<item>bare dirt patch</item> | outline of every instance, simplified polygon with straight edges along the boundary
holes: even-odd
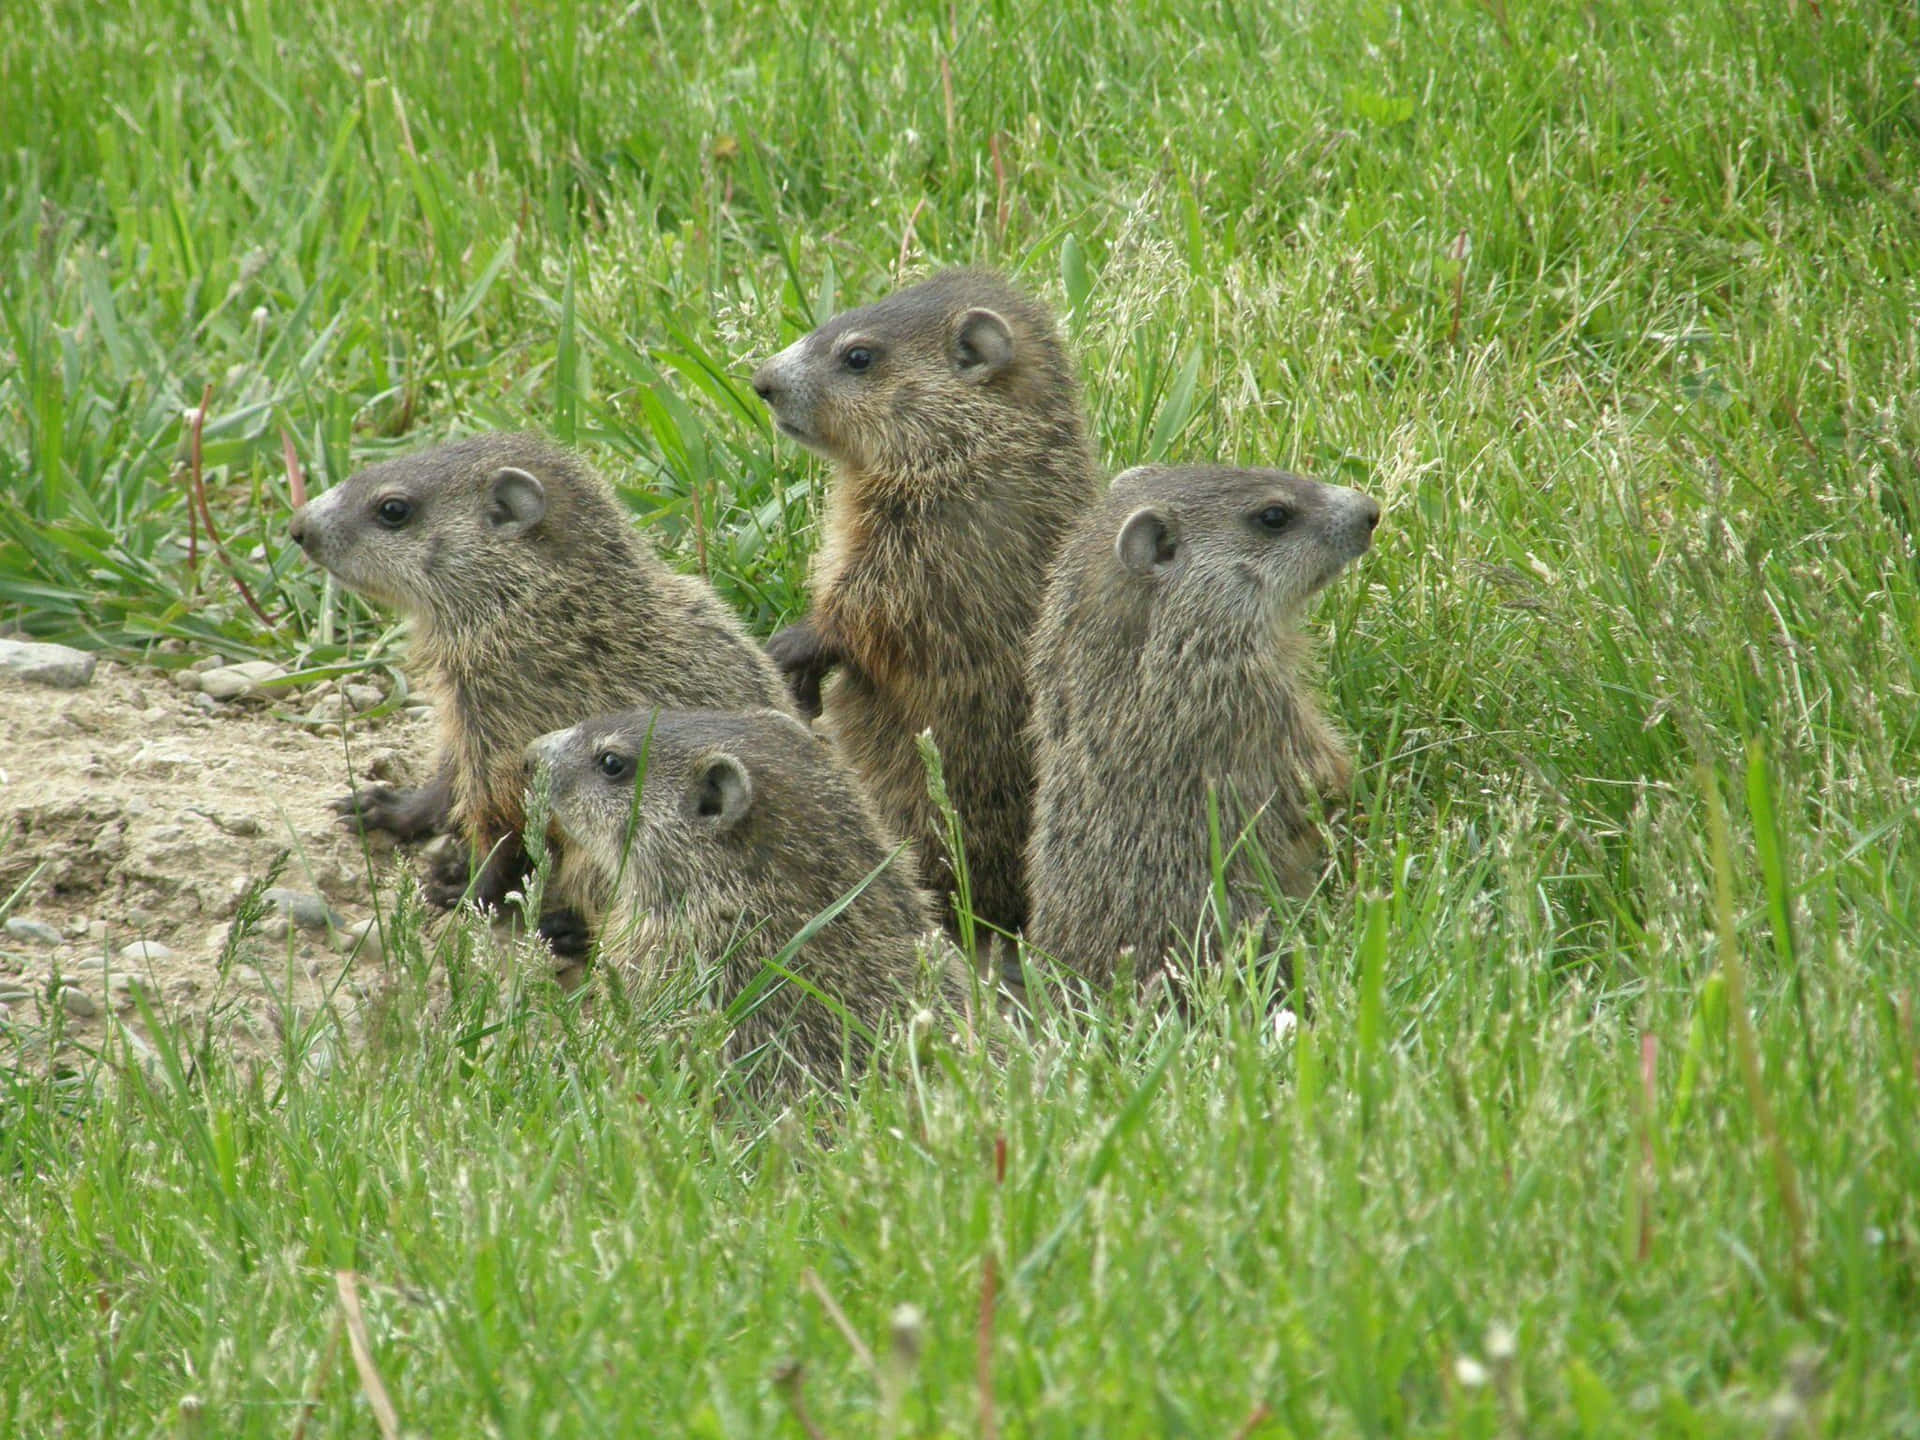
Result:
[[[348,790],[350,774],[405,781],[430,748],[430,721],[415,712],[349,720],[345,738],[283,717],[312,709],[315,694],[269,701],[218,701],[180,689],[166,673],[103,661],[84,689],[63,692],[0,675],[0,903],[25,884],[0,931],[0,1065],[11,1040],[42,1060],[93,1050],[125,1028],[137,1054],[147,1038],[134,993],[141,990],[154,1010],[177,1020],[232,1015],[240,1044],[274,1045],[285,1017],[329,1005],[349,1016],[381,977],[378,932],[356,944],[352,931],[374,916],[374,894],[389,908],[397,875],[411,863],[378,838],[369,843],[339,825],[328,803]],[[278,905],[230,957],[227,942],[241,896],[285,855]]]

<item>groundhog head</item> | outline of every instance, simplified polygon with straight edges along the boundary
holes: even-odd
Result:
[[[551,819],[564,840],[569,884],[579,882],[601,907],[618,902],[640,911],[695,900],[708,906],[738,890],[768,859],[768,847],[807,839],[783,834],[777,819],[796,780],[816,780],[824,765],[820,740],[795,718],[771,709],[734,713],[675,710],[636,710],[598,717],[538,738],[525,750],[529,771],[546,770]]]
[[[1008,424],[1007,416],[1076,414],[1071,369],[1046,309],[991,272],[952,269],[870,305],[842,313],[761,365],[751,381],[785,435],[831,459],[875,479],[921,477],[952,470],[1002,436],[1028,434],[1032,420]]]
[[[489,600],[508,601],[526,577],[537,573],[565,534],[564,513],[595,502],[598,483],[570,456],[531,434],[505,434],[476,437],[374,465],[348,478],[293,514],[289,533],[308,555],[353,591],[416,617],[458,622],[489,610]]]
[[[1223,466],[1145,467],[1125,471],[1112,482],[1106,515],[1124,514],[1112,536],[1113,554],[1126,583],[1201,614],[1291,622],[1304,604],[1368,549],[1381,513],[1378,503],[1359,492],[1272,469],[1241,469]]]

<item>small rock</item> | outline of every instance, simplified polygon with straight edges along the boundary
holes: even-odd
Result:
[[[66,933],[69,938],[79,939],[87,935],[90,922],[85,916],[74,916],[69,919],[66,925]]]
[[[234,967],[234,974],[238,979],[258,985],[264,986],[266,982],[261,972],[257,967],[246,964],[241,964]]]
[[[265,688],[268,682],[284,678],[288,671],[271,661],[250,661],[206,671],[201,678],[201,692],[219,701],[261,697],[273,692]]]
[[[193,672],[203,674],[209,671],[226,667],[229,663],[226,657],[218,654],[210,654],[193,661],[188,668]]]
[[[355,712],[363,712],[382,704],[385,698],[379,690],[371,685],[357,684],[350,684],[344,687],[345,697]]]
[[[157,918],[151,911],[141,907],[132,907],[127,910],[125,917],[127,925],[138,931],[150,930],[158,923]]]
[[[307,717],[310,721],[319,722],[336,721],[352,708],[348,697],[339,693],[329,693],[320,697]]]
[[[347,927],[339,933],[335,945],[340,951],[368,961],[379,962],[384,956],[383,937],[377,917],[369,917]]]
[[[83,1018],[91,1017],[98,1014],[99,1004],[88,991],[76,987],[66,986],[59,991],[59,998],[63,1006],[70,1014]]]
[[[36,991],[33,987],[21,984],[17,979],[0,979],[0,1002],[15,1003],[32,998]]]
[[[212,927],[208,932],[203,949],[215,955],[223,953],[230,935],[230,927],[223,923]]]
[[[161,1069],[161,1063],[154,1049],[145,1040],[123,1025],[120,1029],[120,1037],[128,1055],[146,1072],[157,1075]]]
[[[264,891],[263,900],[283,913],[295,925],[304,930],[323,931],[339,923],[325,899],[320,896],[279,887],[274,887]]]
[[[192,696],[191,702],[194,708],[206,713],[215,713],[219,708],[219,704],[212,696],[202,693],[197,693]]]
[[[159,942],[150,940],[136,940],[121,947],[118,959],[129,965],[153,964],[173,960],[176,952]]]
[[[6,933],[11,937],[50,947],[62,944],[63,938],[59,931],[46,923],[22,917],[12,917],[7,920],[5,926]]]
[[[0,638],[0,668],[28,682],[63,689],[76,689],[88,685],[93,677],[97,661],[93,654],[58,645]]]
[[[95,919],[87,922],[85,936],[90,945],[97,946],[104,946],[108,938],[109,928],[104,920]]]
[[[276,911],[263,917],[257,927],[257,933],[263,938],[270,940],[281,940],[287,936],[290,929],[289,918],[285,913]]]
[[[399,783],[404,773],[404,757],[401,751],[391,748],[381,748],[370,752],[366,757],[367,773],[372,779],[388,783]]]
[[[192,669],[184,669],[172,672],[170,679],[172,684],[182,691],[192,693],[199,692],[201,688],[201,673]]]

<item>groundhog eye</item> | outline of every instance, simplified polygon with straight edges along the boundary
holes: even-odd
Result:
[[[627,771],[628,763],[626,757],[610,750],[602,750],[595,758],[595,764],[602,774],[610,779],[617,780],[623,778]]]
[[[1293,512],[1285,506],[1274,505],[1265,508],[1255,516],[1256,523],[1264,530],[1274,533],[1284,531],[1293,518]]]
[[[407,500],[396,497],[390,497],[381,501],[376,508],[376,517],[383,526],[393,529],[401,528],[410,520],[414,508]]]
[[[857,372],[868,370],[873,361],[873,353],[869,348],[856,346],[849,349],[843,356],[843,363],[847,369]]]

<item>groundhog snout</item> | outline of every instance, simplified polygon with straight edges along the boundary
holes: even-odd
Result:
[[[523,753],[523,767],[530,778],[543,764],[550,769],[556,768],[570,734],[570,730],[560,730],[540,736],[528,744]]]
[[[304,549],[306,545],[306,524],[307,506],[302,506],[294,511],[289,523],[289,533],[292,540]]]
[[[1381,505],[1371,497],[1354,490],[1338,491],[1338,504],[1334,507],[1332,535],[1339,537],[1337,543],[1354,558],[1371,548],[1373,535],[1382,517]]]

